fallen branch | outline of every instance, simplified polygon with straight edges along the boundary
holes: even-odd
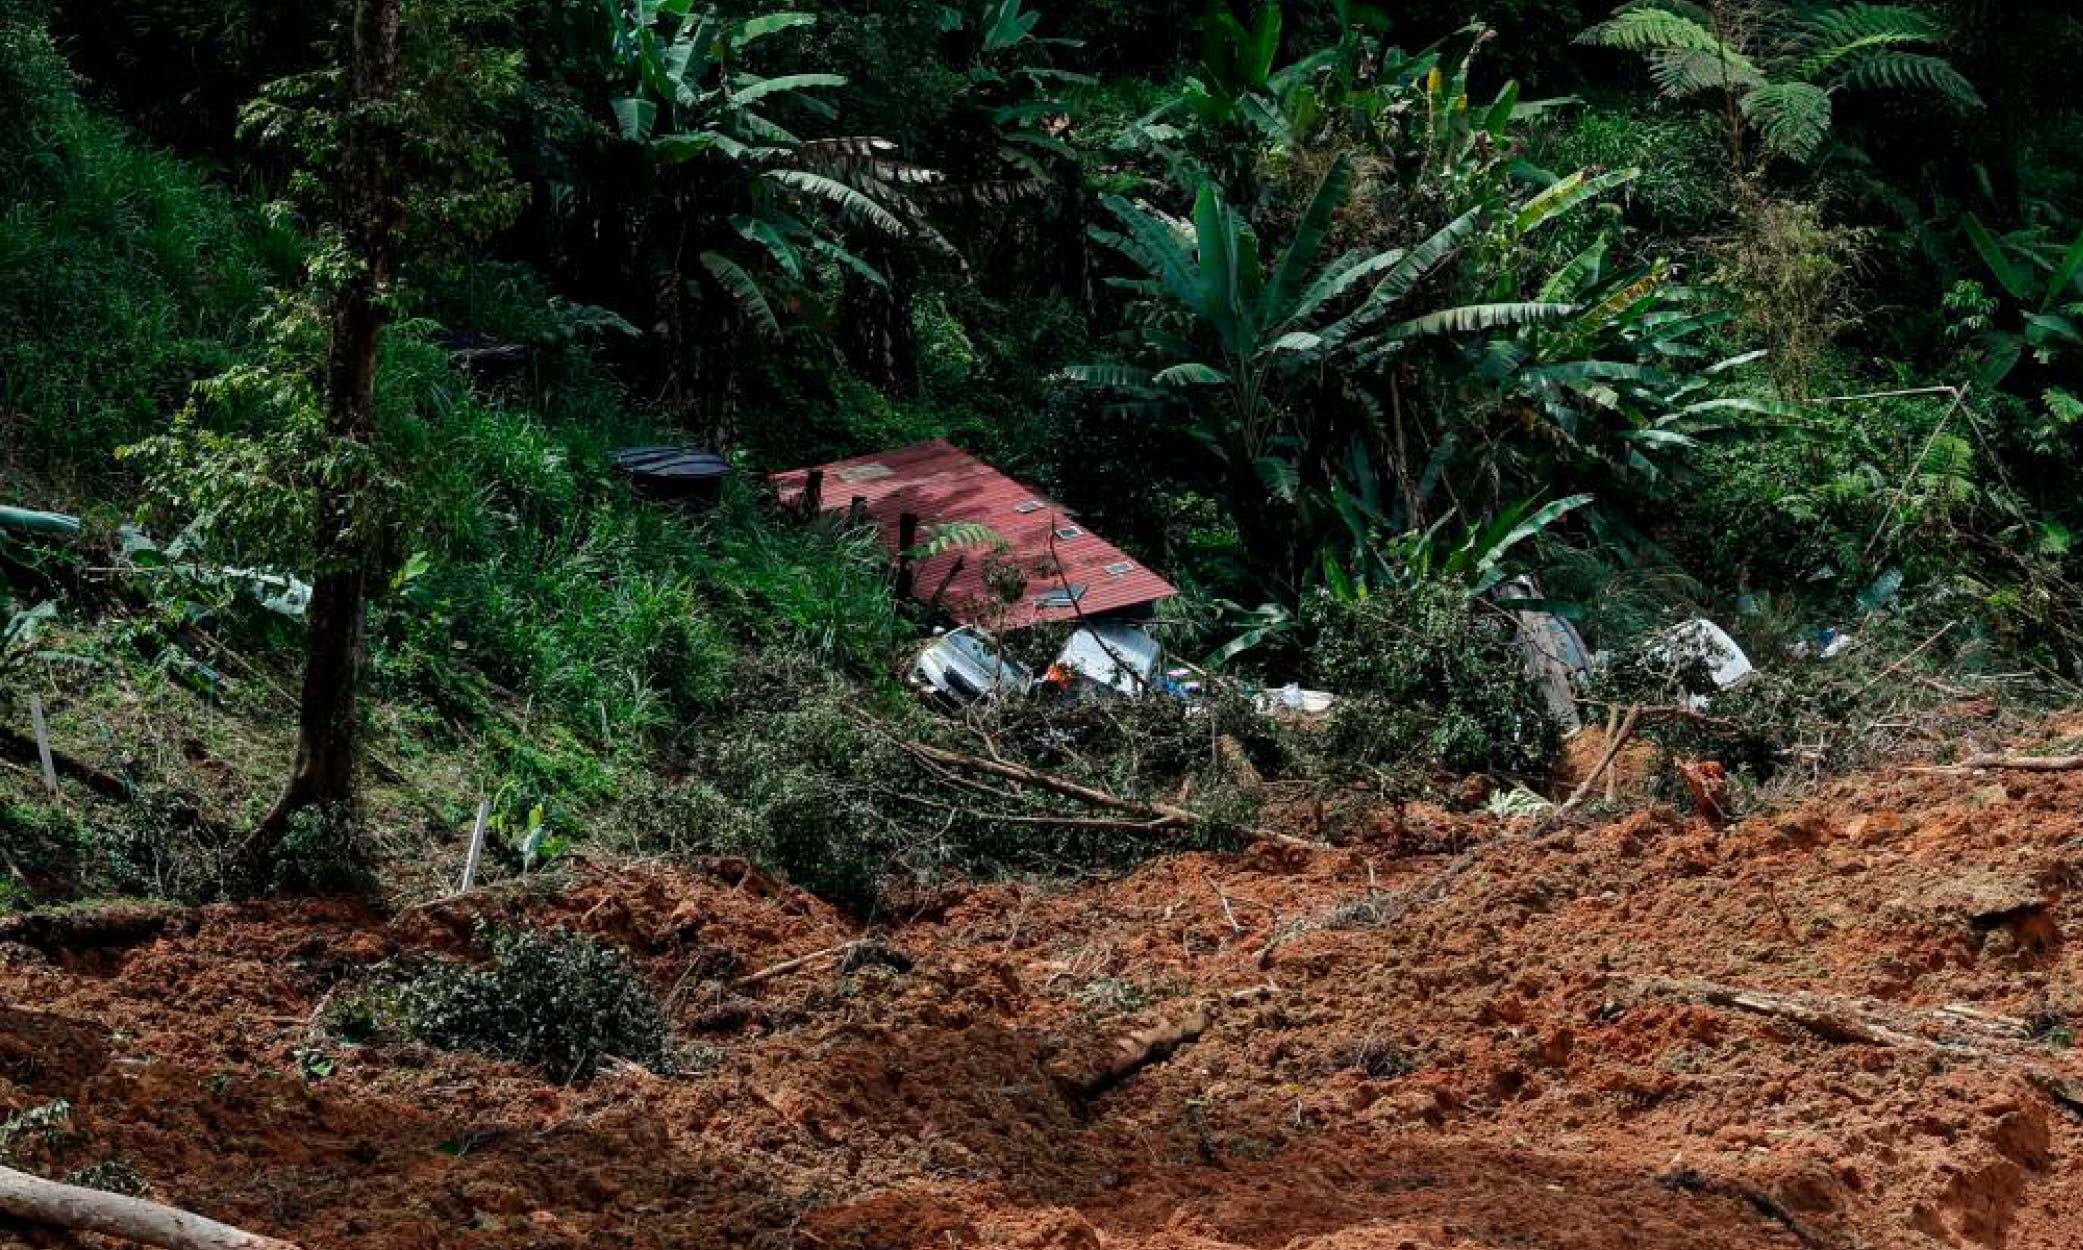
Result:
[[[1144,828],[1206,827],[1214,823],[1199,813],[1174,805],[1131,800],[1020,765],[955,751],[909,740],[900,745],[915,758],[940,768],[980,773],[1046,791],[1104,809],[1126,813],[1138,818]],[[1327,849],[1324,844],[1271,831],[1247,828],[1246,833],[1256,839],[1314,850]]]
[[[1819,1250],[1828,1244],[1808,1228],[1781,1203],[1770,1195],[1749,1185],[1703,1174],[1695,1169],[1683,1168],[1658,1177],[1658,1182],[1675,1191],[1739,1200],[1749,1206],[1760,1215],[1786,1228],[1803,1247]]]
[[[140,1199],[46,1180],[14,1169],[0,1167],[0,1213],[22,1221],[77,1232],[95,1233],[170,1250],[299,1250],[294,1244],[244,1231],[177,1208]]]
[[[732,988],[744,988],[777,978],[830,959],[841,957],[865,944],[867,939],[856,939],[778,963],[741,977],[731,983]]]
[[[1780,994],[1706,982],[1651,979],[1640,983],[1647,989],[1696,998],[1707,1003],[1788,1021],[1827,1041],[1916,1050],[2009,1068],[2060,1107],[2083,1119],[2083,1080],[2073,1079],[2045,1065],[2043,1054],[2032,1045],[2030,1030],[2020,1022],[1956,1004],[1921,1012],[1892,1012],[1876,1004],[1818,994]],[[1924,1035],[1919,1029],[1942,1033],[1937,1037]]]
[[[1998,770],[2055,773],[2083,770],[2083,756],[2031,756],[2008,754],[1979,754],[1950,765],[1928,766],[1915,770],[1931,772],[1956,772],[1982,770]]]
[[[1643,715],[1643,708],[1639,704],[1629,706],[1621,719],[1617,730],[1609,735],[1605,751],[1595,766],[1564,802],[1541,824],[1544,830],[1558,824],[1584,802],[1596,784],[1612,766],[1638,729]]]

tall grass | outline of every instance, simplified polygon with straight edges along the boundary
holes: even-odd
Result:
[[[251,315],[272,276],[294,271],[298,245],[180,159],[144,146],[121,126],[92,112],[76,97],[66,66],[43,29],[10,6],[0,7],[0,416],[7,444],[35,470],[98,471],[112,448],[155,429],[183,403],[191,383],[235,361],[252,335]]]

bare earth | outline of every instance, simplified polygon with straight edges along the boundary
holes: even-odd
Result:
[[[899,958],[816,966],[731,994],[714,977],[842,943],[859,930],[824,906],[735,866],[589,865],[561,898],[498,894],[387,917],[353,902],[206,907],[154,935],[94,948],[0,949],[0,1110],[70,1098],[78,1137],[17,1148],[49,1173],[113,1158],[137,1170],[160,1198],[312,1247],[1035,1247],[1541,1250],[1962,1247],[2083,1249],[2083,1062],[2066,1049],[2065,1018],[2083,1029],[2083,958],[2064,938],[2083,918],[2083,776],[1895,772],[1846,781],[1799,806],[1719,833],[1661,812],[1529,838],[1525,826],[1420,808],[1381,813],[1365,842],[1339,851],[1176,857],[1117,881],[1049,892],[1004,885],[946,893],[879,929]],[[307,1082],[293,1057],[329,989],[383,959],[466,953],[476,916],[591,932],[629,945],[672,1009],[691,1050],[686,1074],[665,1078],[623,1065],[573,1089],[510,1065],[408,1045],[338,1047],[331,1076]],[[1103,1087],[1098,1075],[1153,1040],[1176,1047]],[[1436,898],[1394,913],[1454,864]]]

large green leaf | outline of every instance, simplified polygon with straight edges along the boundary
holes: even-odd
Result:
[[[730,295],[764,337],[779,337],[781,330],[780,324],[764,292],[750,273],[732,259],[716,252],[704,252],[700,258],[700,263]]]
[[[1198,305],[1200,286],[1196,264],[1186,244],[1171,224],[1138,205],[1116,196],[1109,196],[1101,202],[1124,224],[1131,247],[1116,246],[1163,287],[1183,307],[1194,310]]]
[[[801,73],[767,78],[758,78],[733,90],[730,98],[733,107],[745,107],[769,96],[825,88],[844,87],[848,81],[844,76],[825,73]]]
[[[1473,208],[1395,261],[1358,309],[1326,331],[1326,339],[1338,340],[1371,323],[1383,315],[1445,261],[1453,252],[1475,237],[1482,229],[1492,206],[1486,203]]]
[[[818,19],[814,14],[797,11],[787,11],[757,16],[742,23],[731,33],[731,43],[738,48],[742,48],[761,39],[786,30],[815,25]]]
[[[2009,256],[2001,244],[1987,229],[1975,214],[1970,212],[1963,218],[1963,227],[1970,241],[2004,291],[2021,302],[2030,302],[2035,294],[2029,274]]]
[[[1438,335],[1464,334],[1516,327],[1559,319],[1577,311],[1574,304],[1548,302],[1512,302],[1471,305],[1450,308],[1399,323],[1385,331],[1381,337],[1390,342]]]
[[[1586,171],[1580,171],[1555,183],[1527,202],[1516,214],[1513,225],[1516,233],[1523,236],[1550,221],[1564,216],[1586,201],[1638,178],[1642,171],[1637,166],[1593,175]]]
[[[622,97],[612,101],[611,106],[623,138],[634,141],[641,142],[649,138],[658,114],[658,105],[651,100],[633,97]]]
[[[1350,192],[1355,175],[1350,161],[1341,153],[1326,171],[1312,199],[1296,225],[1295,234],[1278,261],[1265,297],[1262,322],[1267,325],[1284,325],[1292,316],[1301,298],[1309,271],[1313,269],[1338,212]]]
[[[796,191],[822,199],[836,206],[845,217],[857,223],[869,225],[891,236],[902,237],[910,233],[905,224],[886,208],[858,189],[831,177],[804,170],[776,170],[763,175],[769,180]]]

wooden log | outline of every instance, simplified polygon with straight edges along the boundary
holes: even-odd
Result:
[[[1214,1024],[1224,1009],[1262,1002],[1274,993],[1269,987],[1261,986],[1236,991],[1197,1005],[1183,1015],[1127,1033],[1113,1041],[1101,1062],[1089,1072],[1062,1079],[1069,1092],[1083,1099],[1092,1099],[1110,1090],[1145,1068],[1164,1061],[1183,1047],[1198,1041]]]
[[[9,1168],[0,1167],[0,1213],[21,1221],[72,1231],[100,1234],[168,1250],[299,1250],[293,1243],[255,1234],[173,1207],[141,1199],[51,1181]]]
[[[856,939],[778,963],[741,977],[731,983],[732,988],[746,988],[834,958],[841,957],[864,945],[866,939]]]

